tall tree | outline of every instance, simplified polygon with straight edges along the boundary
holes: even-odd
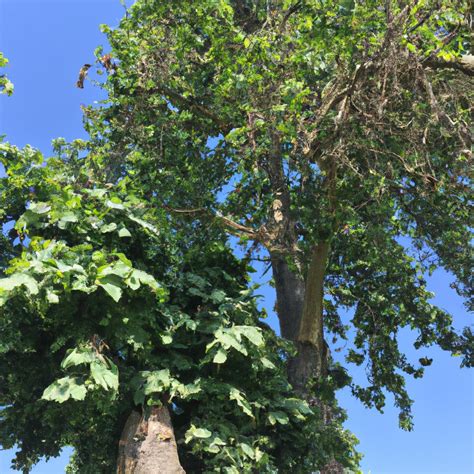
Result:
[[[451,316],[430,303],[424,274],[442,266],[456,277],[455,289],[461,296],[470,297],[472,268],[470,194],[471,139],[468,124],[471,112],[473,63],[469,48],[470,2],[449,1],[379,2],[300,0],[169,2],[138,0],[116,30],[105,27],[112,50],[108,54],[98,48],[96,67],[106,75],[107,102],[102,108],[85,107],[86,127],[91,137],[85,162],[84,195],[112,186],[140,197],[126,208],[138,226],[131,235],[153,232],[149,226],[166,225],[172,243],[193,241],[209,255],[205,241],[221,242],[222,231],[238,236],[250,259],[262,251],[272,268],[282,337],[293,342],[297,350],[290,359],[275,357],[272,363],[285,370],[296,396],[321,415],[326,427],[306,421],[308,428],[296,443],[303,451],[288,452],[278,443],[264,460],[255,450],[246,464],[229,464],[240,471],[268,468],[268,472],[310,472],[315,466],[326,472],[338,472],[354,463],[345,437],[338,434],[338,411],[333,402],[333,388],[348,381],[344,371],[331,363],[327,336],[346,339],[349,331],[356,334],[346,362],[367,366],[368,386],[352,385],[353,393],[367,405],[383,409],[386,391],[393,393],[402,428],[411,429],[411,404],[401,372],[419,377],[430,360],[423,357],[415,365],[399,350],[397,339],[400,328],[409,327],[417,333],[416,348],[434,344],[463,357],[462,365],[473,365],[473,336],[469,327],[459,334],[453,329]],[[101,286],[113,298],[135,289],[130,279],[133,271],[145,271],[160,281],[166,273],[157,263],[158,247],[143,245],[149,257],[128,258],[128,270],[116,269],[115,242],[109,240],[104,248],[112,253],[91,294]],[[169,356],[149,374],[140,366],[142,379],[129,383],[146,394],[184,391],[182,378],[161,372],[174,364]],[[59,380],[44,395],[59,401],[64,392],[84,397],[84,384],[99,385],[91,366],[98,361],[87,358],[91,373]],[[196,450],[210,457],[190,462],[190,473],[224,466],[225,450],[214,443]],[[44,219],[37,219],[44,206],[26,210],[27,222],[10,213],[7,220],[17,220],[16,229],[31,228],[48,239]],[[24,293],[35,289],[34,283],[25,276],[3,280],[8,299],[20,287]],[[98,242],[128,223],[106,221],[87,229]],[[81,345],[62,362],[65,369],[81,354],[97,353],[95,339],[87,342],[83,333]],[[116,212],[128,200],[119,193],[119,203],[106,194],[105,204],[96,203],[85,214],[102,216],[101,205]],[[244,348],[251,360],[262,358],[256,348],[276,354],[272,336],[265,330],[267,345]],[[239,385],[231,397],[244,411],[249,408]],[[28,252],[8,272],[24,274]],[[269,384],[267,397],[290,396]],[[139,423],[127,397],[129,426]],[[214,440],[211,430],[194,432],[194,438]],[[154,453],[146,449],[134,454],[139,464]],[[199,317],[206,300],[197,302],[191,312]],[[213,418],[216,427],[226,410],[224,403]],[[7,430],[11,440],[22,439],[10,423]],[[194,415],[192,403],[186,405],[188,427]],[[67,164],[77,150],[73,147],[61,160]],[[219,393],[204,390],[210,405]],[[119,363],[103,359],[109,373]],[[131,210],[137,204],[147,211],[146,217]],[[153,414],[155,421],[168,423],[167,415]],[[164,335],[147,322],[145,332]],[[328,443],[315,453],[315,438]],[[44,210],[56,230],[56,214]],[[261,449],[261,436],[247,446]],[[226,360],[218,348],[213,363]],[[354,311],[350,321],[341,316],[346,309]],[[277,427],[287,418],[272,414]],[[22,194],[16,209],[24,210],[25,200]],[[235,421],[229,439],[241,430]],[[118,227],[102,233],[101,228],[114,223]],[[237,446],[235,451],[243,457],[247,448]],[[101,333],[93,327],[86,331],[89,336]],[[262,402],[256,398],[249,404],[256,409]],[[236,346],[225,338],[224,349]],[[210,351],[218,344],[206,339]],[[255,312],[250,326],[259,325]],[[79,85],[87,79],[83,67]],[[13,391],[2,404],[11,403]],[[76,215],[77,223],[90,222]],[[218,286],[219,276],[208,283]],[[216,267],[228,267],[220,259]],[[215,341],[224,336],[214,331]]]
[[[98,61],[110,74],[104,86],[110,95],[106,107],[86,110],[86,125],[100,151],[108,156],[103,174],[113,180],[132,169],[135,177],[150,186],[149,202],[178,216],[220,226],[248,246],[249,256],[264,248],[273,271],[281,335],[297,344],[298,354],[289,364],[289,380],[298,394],[311,399],[315,381],[328,377],[327,333],[345,339],[348,327],[355,329],[355,347],[348,352],[348,362],[368,366],[369,386],[352,388],[368,406],[384,407],[386,390],[393,393],[403,428],[411,428],[410,402],[401,372],[420,377],[427,362],[423,357],[419,365],[410,363],[398,349],[397,334],[405,326],[417,332],[416,348],[436,344],[448,351],[464,354],[463,365],[472,366],[472,334],[469,328],[458,335],[451,326],[451,316],[430,303],[424,275],[441,266],[454,274],[457,293],[469,298],[472,268],[470,194],[471,138],[468,126],[472,101],[473,58],[470,54],[470,2],[326,1],[216,1],[162,3],[150,0],[137,2],[116,30],[105,27],[113,51],[104,57],[98,49]],[[342,322],[339,311],[351,308],[355,313],[350,321]]]
[[[235,259],[221,228],[173,222],[166,210],[148,204],[149,187],[128,175],[107,183],[95,179],[94,167],[100,166],[101,155],[92,153],[82,158],[89,144],[79,139],[69,144],[59,138],[53,142],[55,155],[46,161],[39,151],[28,146],[22,149],[0,141],[0,223],[2,227],[0,253],[0,446],[18,449],[12,466],[26,474],[41,457],[57,456],[63,446],[73,446],[74,454],[66,472],[89,474],[129,473],[238,472],[305,472],[318,469],[334,458],[351,469],[357,469],[359,455],[354,451],[355,438],[341,427],[344,415],[327,427],[317,409],[293,394],[286,378],[286,362],[293,350],[261,321],[266,312],[258,311],[247,276],[248,265]]]

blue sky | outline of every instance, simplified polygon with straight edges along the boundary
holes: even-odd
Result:
[[[11,98],[0,96],[0,134],[6,134],[9,142],[22,146],[29,144],[49,153],[51,139],[64,136],[67,140],[84,137],[80,106],[100,99],[100,91],[88,83],[83,91],[74,87],[81,64],[94,61],[93,50],[100,44],[107,44],[99,29],[101,23],[116,25],[124,12],[119,0],[0,0],[0,48],[11,61],[7,73],[15,85],[15,93]],[[412,360],[427,355],[435,360],[422,380],[408,381],[409,393],[414,400],[415,430],[409,434],[398,429],[396,410],[387,407],[384,415],[366,409],[347,392],[342,392],[339,397],[341,404],[347,409],[349,417],[347,425],[360,439],[359,449],[365,455],[362,463],[363,473],[420,474],[470,474],[474,472],[474,416],[473,403],[474,381],[472,373],[465,369],[459,369],[459,360],[434,348],[418,352],[413,350],[410,343],[412,337],[407,332],[400,342]],[[436,293],[435,301],[443,308],[455,314],[457,327],[470,322],[460,300],[449,288],[450,276],[438,270],[430,280],[430,289]],[[48,463],[43,462],[33,469],[33,474],[61,474],[67,462],[67,454]],[[274,302],[273,290],[267,285],[258,292],[264,296],[262,303],[270,312]],[[0,451],[0,473],[14,473],[8,466],[13,453]],[[354,372],[356,380],[364,375],[359,372]],[[269,319],[274,324],[277,319],[273,316]]]

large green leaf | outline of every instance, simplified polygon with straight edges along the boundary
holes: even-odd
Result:
[[[101,278],[106,277],[104,276],[114,275],[122,279],[124,279],[128,277],[132,271],[131,266],[126,264],[121,260],[111,265],[107,265],[103,266],[98,269],[98,277]]]
[[[37,295],[39,291],[38,283],[36,281],[32,276],[22,273],[15,273],[9,277],[0,279],[0,292],[9,292],[16,288],[21,286],[25,286],[31,295]]]
[[[223,364],[227,359],[227,354],[225,350],[221,349],[219,349],[215,355],[213,359],[213,362],[217,364]]]
[[[251,343],[258,347],[264,346],[264,340],[260,328],[252,326],[236,326],[235,329],[237,331],[247,338]]]
[[[28,210],[36,214],[44,214],[48,213],[51,209],[51,205],[49,203],[41,202],[32,202],[29,207]]]
[[[187,431],[185,434],[185,442],[188,443],[194,438],[203,439],[207,439],[211,437],[212,436],[212,432],[207,429],[203,428],[198,428],[194,425],[191,425],[191,426]]]
[[[97,359],[94,349],[90,348],[76,348],[62,361],[61,366],[64,369],[75,366],[83,364],[90,364]]]
[[[84,400],[87,393],[86,387],[81,383],[79,378],[75,377],[68,377],[70,376],[59,379],[46,388],[43,393],[42,398],[51,401],[55,401],[59,403],[63,403],[71,398],[75,400]]]
[[[289,420],[288,416],[286,413],[279,411],[271,411],[268,415],[269,422],[273,425],[277,423],[284,424],[288,424]]]
[[[91,363],[90,368],[91,375],[95,382],[106,390],[111,390],[115,391],[118,390],[119,384],[118,370],[116,366],[109,362],[110,368],[104,363],[97,360]]]
[[[154,371],[149,373],[144,384],[144,391],[145,395],[162,392],[170,387],[172,379],[171,378],[169,369],[161,369],[163,370]]]
[[[230,390],[229,396],[230,400],[235,400],[240,408],[241,408],[243,412],[252,418],[254,418],[254,417],[251,406],[241,391],[240,391],[234,387],[233,386]]]
[[[119,301],[122,295],[123,291],[116,279],[109,276],[101,279],[97,281],[97,285],[103,288],[107,293],[115,302]]]

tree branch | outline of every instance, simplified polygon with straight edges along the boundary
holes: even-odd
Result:
[[[238,223],[224,216],[219,213],[214,216],[227,227],[230,231],[234,230],[240,232],[238,233],[243,234],[250,238],[257,239],[259,236],[259,232],[252,229],[248,227]]]
[[[204,208],[184,209],[180,209],[174,208],[164,205],[163,208],[170,212],[178,214],[202,214],[206,215],[212,219],[218,220],[221,223],[232,233],[235,235],[240,236],[244,235],[248,237],[256,240],[261,238],[262,231],[256,231],[253,229],[236,222],[227,217],[224,216],[218,212],[214,214],[209,210]]]
[[[433,57],[429,58],[422,62],[424,67],[428,67],[432,69],[452,69],[457,70],[469,76],[474,76],[474,55],[465,55],[458,58],[452,60],[448,60],[437,57]]]

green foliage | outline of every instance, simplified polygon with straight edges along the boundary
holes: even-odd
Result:
[[[171,403],[183,463],[193,472],[210,472],[217,469],[229,472],[249,472],[257,467],[260,472],[299,472],[298,459],[307,459],[307,466],[315,469],[333,455],[351,467],[358,459],[352,448],[354,441],[339,425],[325,427],[316,408],[312,410],[306,402],[294,398],[285,376],[285,362],[290,348],[261,323],[252,292],[246,288],[245,264],[237,262],[217,231],[205,229],[188,239],[171,232],[164,212],[152,207],[134,193],[133,183],[126,179],[103,188],[92,182],[81,159],[68,162],[54,157],[44,164],[39,153],[29,148],[21,150],[3,143],[0,157],[7,174],[0,181],[2,224],[10,223],[9,243],[1,253],[10,262],[1,269],[4,276],[0,279],[1,317],[0,367],[2,418],[0,425],[0,443],[5,447],[19,446],[14,466],[27,471],[41,456],[56,456],[63,445],[76,447],[69,472],[92,473],[113,471],[118,437],[131,407]],[[328,438],[340,439],[333,447]]]
[[[191,215],[204,225],[223,216],[247,229],[243,234],[228,226],[229,232],[237,234],[250,257],[264,246],[271,252],[282,254],[304,276],[315,242],[331,240],[331,254],[326,277],[326,329],[344,340],[355,329],[355,347],[347,355],[347,363],[367,364],[368,386],[353,385],[353,392],[367,405],[383,409],[387,391],[393,393],[403,428],[411,428],[411,400],[406,392],[404,374],[421,377],[425,366],[410,362],[398,349],[397,335],[404,326],[417,333],[415,348],[436,344],[455,355],[462,355],[462,366],[473,366],[473,334],[469,326],[459,333],[452,327],[452,317],[430,303],[431,294],[426,288],[425,275],[440,266],[455,275],[454,289],[472,306],[472,225],[470,173],[472,150],[468,125],[472,108],[472,79],[453,68],[426,67],[454,62],[469,51],[469,2],[445,1],[441,10],[435,1],[405,2],[300,1],[249,2],[215,1],[165,3],[154,0],[136,1],[117,29],[105,28],[116,64],[103,86],[109,94],[104,107],[86,109],[86,126],[98,153],[120,155],[121,159],[99,172],[104,179],[112,179],[120,173],[129,173],[150,191],[149,200],[173,209],[193,209],[199,212],[183,215],[187,226]],[[288,199],[287,228],[278,232],[273,213],[275,200]],[[356,313],[350,321],[341,320],[340,313],[349,309]],[[225,347],[214,355],[217,362],[226,360]]]
[[[88,390],[85,387],[77,378],[65,377],[56,381],[48,387],[45,390],[42,398],[46,400],[55,401],[59,403],[62,403],[69,399],[78,400],[84,400]]]
[[[467,368],[474,364],[472,329],[454,330],[451,316],[431,304],[425,276],[441,266],[455,275],[454,289],[467,300],[472,294],[471,140],[468,128],[472,101],[472,80],[460,72],[458,60],[469,51],[469,1],[419,2],[361,2],[341,0],[261,1],[204,0],[199,2],[139,0],[130,8],[117,29],[103,26],[111,47],[110,56],[97,49],[97,65],[103,68],[107,98],[99,107],[83,107],[90,142],[55,140],[55,156],[44,163],[39,151],[0,144],[0,160],[7,173],[0,181],[0,221],[4,227],[0,249],[0,370],[1,394],[0,443],[5,447],[20,446],[14,465],[26,471],[42,456],[55,456],[65,444],[76,448],[69,472],[92,473],[113,471],[117,438],[132,407],[170,403],[182,462],[188,472],[312,472],[334,459],[355,470],[354,437],[342,429],[343,414],[334,402],[334,390],[348,384],[365,405],[382,410],[389,391],[400,410],[400,426],[411,429],[411,401],[405,387],[405,374],[420,378],[431,361],[424,356],[414,364],[399,350],[397,336],[404,327],[416,332],[416,349],[435,344],[457,356]],[[342,366],[330,365],[326,379],[312,381],[311,394],[332,409],[331,423],[324,423],[317,404],[297,399],[287,383],[286,364],[293,350],[263,324],[248,284],[249,260],[264,249],[304,279],[315,243],[331,242],[325,281],[325,331],[336,339],[354,337],[346,356],[346,363],[367,366],[368,385],[354,384]],[[236,234],[247,253],[241,262],[232,255],[225,232]]]
[[[0,92],[1,94],[12,95],[12,94],[14,90],[14,86],[12,82],[3,74],[1,74],[0,77]],[[0,68],[1,68],[5,67],[8,63],[8,59],[4,57],[3,53],[0,52]]]

